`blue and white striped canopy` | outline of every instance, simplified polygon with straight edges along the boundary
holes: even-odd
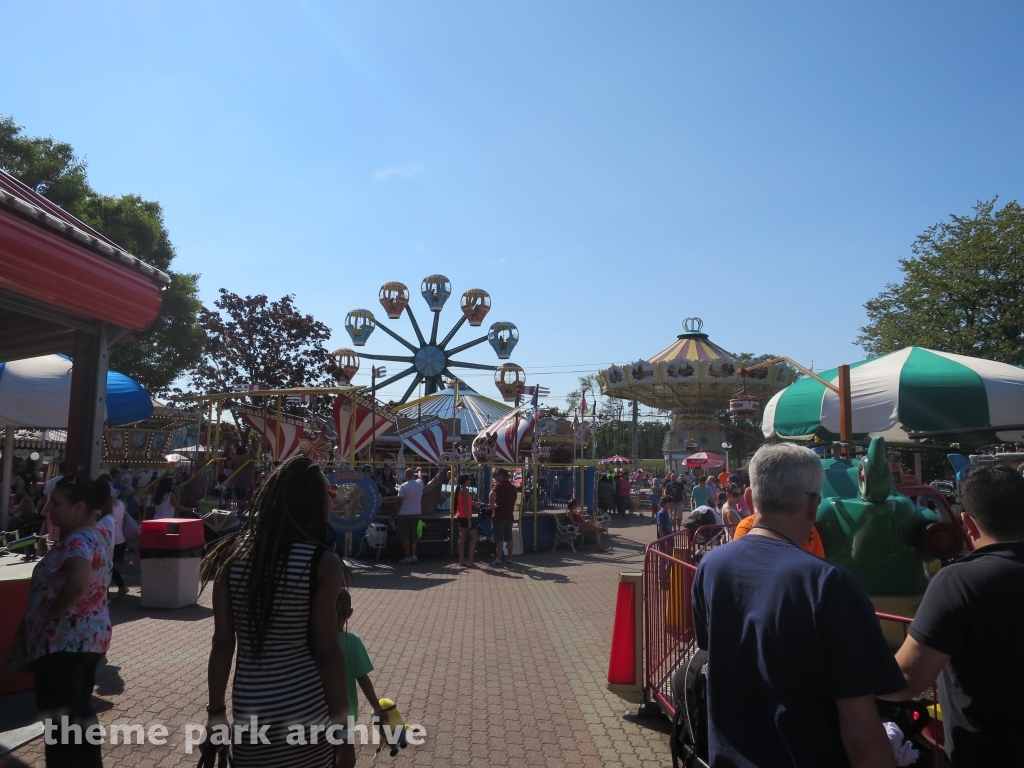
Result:
[[[0,425],[62,429],[67,428],[71,388],[72,360],[62,355],[50,355],[40,357],[0,363]],[[152,400],[142,386],[124,374],[108,371],[107,378],[106,420],[108,425],[129,424],[151,417],[154,411]]]

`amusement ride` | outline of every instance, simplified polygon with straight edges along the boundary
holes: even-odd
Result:
[[[424,335],[410,305],[410,292],[405,284],[395,281],[385,283],[379,291],[379,301],[389,320],[398,320],[406,313],[415,334],[416,342],[411,342],[378,320],[369,309],[354,309],[346,315],[345,326],[354,346],[363,347],[375,329],[379,328],[409,350],[410,355],[390,355],[358,353],[359,357],[371,360],[405,363],[408,367],[374,385],[381,388],[410,376],[413,380],[398,403],[406,403],[419,384],[424,384],[424,395],[431,395],[446,388],[446,380],[457,379],[451,369],[457,368],[499,371],[498,379],[518,381],[522,369],[515,365],[497,366],[456,360],[455,355],[485,342],[489,343],[500,360],[508,360],[519,339],[519,330],[513,322],[503,321],[493,322],[485,335],[452,348],[448,347],[465,322],[472,327],[480,327],[491,308],[491,298],[487,291],[472,287],[463,293],[460,300],[462,315],[444,337],[438,340],[441,313],[452,292],[451,282],[442,274],[432,274],[423,279],[420,292],[433,316],[429,339]],[[342,361],[343,369],[347,360],[351,364],[357,353],[347,348],[334,352]],[[508,376],[503,376],[502,371],[509,371]]]

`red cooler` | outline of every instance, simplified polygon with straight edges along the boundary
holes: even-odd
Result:
[[[141,606],[149,608],[178,608],[195,604],[198,598],[200,581],[199,568],[205,543],[204,523],[202,519],[161,518],[142,522],[139,541],[141,572]]]

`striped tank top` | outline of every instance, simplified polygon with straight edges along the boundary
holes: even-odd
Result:
[[[328,725],[330,718],[321,680],[312,656],[311,643],[311,609],[318,567],[325,548],[311,542],[298,542],[291,547],[283,567],[275,579],[276,588],[272,622],[265,636],[262,656],[254,656],[255,628],[249,618],[244,589],[250,564],[247,558],[240,558],[232,564],[229,579],[232,614],[237,636],[237,657],[232,692],[233,721],[237,724],[248,724],[251,716],[258,718],[258,726],[270,725],[264,733],[270,744],[251,744],[249,732],[244,733],[243,742],[232,746],[236,768],[259,766],[285,766],[297,768],[328,768],[333,763],[333,748],[324,738],[322,730],[317,745],[290,745],[285,742],[291,725],[302,725],[308,738],[310,725]]]

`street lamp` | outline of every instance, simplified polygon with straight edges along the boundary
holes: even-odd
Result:
[[[725,471],[728,472],[730,471],[729,462],[729,450],[733,447],[731,443],[727,442],[722,442],[721,446],[725,452]]]

